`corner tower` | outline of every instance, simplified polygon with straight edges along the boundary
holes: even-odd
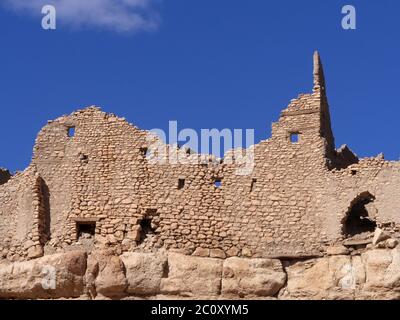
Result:
[[[281,116],[278,122],[273,124],[272,131],[272,139],[282,145],[286,145],[289,150],[299,151],[296,153],[302,153],[302,151],[312,152],[317,157],[323,161],[324,165],[329,168],[335,168],[337,155],[335,148],[334,138],[331,127],[330,114],[326,90],[325,78],[322,63],[319,53],[315,52],[313,58],[313,88],[312,93],[306,94],[300,94],[297,99],[293,99],[287,108],[281,112]]]

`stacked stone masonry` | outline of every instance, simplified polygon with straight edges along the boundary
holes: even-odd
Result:
[[[317,52],[314,57],[314,85],[312,93],[299,95],[281,114],[279,121],[272,124],[272,137],[243,152],[254,152],[254,169],[248,174],[238,174],[243,164],[225,159],[220,160],[203,154],[201,163],[192,163],[189,159],[200,156],[183,150],[178,150],[179,157],[187,157],[188,163],[175,164],[169,160],[177,146],[165,146],[164,163],[150,162],[146,154],[151,145],[164,146],[156,137],[128,123],[125,119],[102,112],[98,107],[89,107],[49,122],[40,132],[36,140],[32,162],[27,169],[12,176],[6,170],[0,169],[0,259],[15,262],[78,249],[111,248],[119,255],[124,253],[157,251],[163,249],[176,251],[182,254],[221,259],[232,257],[272,259],[319,257],[331,246],[346,241],[345,225],[353,208],[361,203],[369,208],[369,219],[387,232],[396,234],[400,221],[400,162],[385,161],[383,157],[360,159],[346,146],[336,150],[330,122],[330,116],[321,61]],[[235,285],[227,284],[227,292],[235,291]],[[215,187],[215,180],[221,181],[221,187]],[[291,141],[293,134],[299,139],[295,142]]]

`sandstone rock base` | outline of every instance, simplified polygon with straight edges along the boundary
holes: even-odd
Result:
[[[219,259],[184,255],[172,252],[160,251],[152,253],[131,252],[118,256],[112,251],[94,251],[88,256],[84,250],[46,256],[31,261],[0,264],[0,298],[11,299],[50,299],[69,298],[92,299],[318,299],[400,299],[400,249],[373,249],[356,256],[342,255],[338,252],[331,256],[301,261],[281,261],[277,259],[247,259],[234,257],[226,259]]]

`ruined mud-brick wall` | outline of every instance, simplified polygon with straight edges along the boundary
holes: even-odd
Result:
[[[343,223],[353,202],[367,192],[374,196],[375,213],[374,218],[378,223],[399,223],[399,200],[400,164],[386,161],[380,158],[359,160],[346,146],[336,151],[332,132],[323,71],[319,56],[314,56],[314,86],[312,94],[304,94],[293,100],[272,128],[272,137],[245,151],[254,161],[254,167],[239,163],[228,156],[221,161],[209,156],[201,156],[179,149],[180,162],[171,161],[177,146],[165,146],[156,138],[115,116],[91,107],[49,122],[40,132],[36,141],[32,163],[29,168],[0,186],[0,238],[4,254],[10,259],[33,257],[56,250],[63,251],[76,244],[80,226],[87,224],[95,227],[95,245],[118,247],[121,251],[136,250],[142,251],[155,248],[178,249],[187,254],[224,258],[230,256],[259,257],[300,257],[318,255],[329,245],[343,239]],[[153,163],[146,155],[155,143],[167,150],[158,157],[166,161]],[[215,181],[221,181],[221,187],[215,186]],[[189,161],[200,157],[201,161]]]

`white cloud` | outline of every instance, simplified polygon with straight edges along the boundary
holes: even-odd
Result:
[[[157,13],[154,9],[154,5],[162,0],[4,0],[6,6],[14,10],[37,16],[41,16],[41,10],[44,5],[52,5],[56,8],[57,16],[57,24],[70,26],[74,28],[87,27],[98,27],[111,30],[123,32],[134,32],[144,30],[152,30],[156,29],[159,23],[159,17]]]

